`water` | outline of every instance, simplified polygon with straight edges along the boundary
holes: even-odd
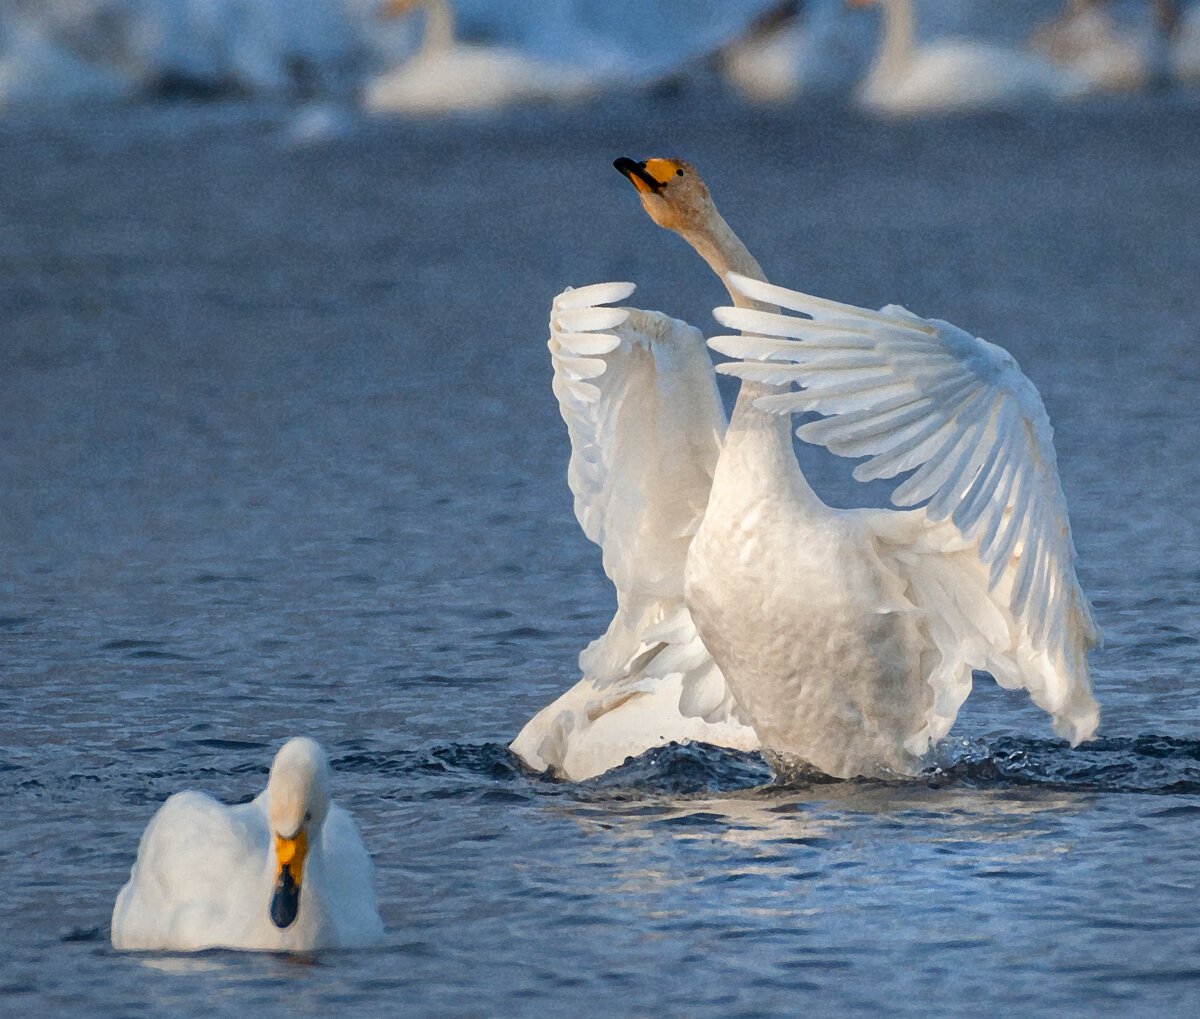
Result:
[[[831,108],[751,112],[704,88],[483,123],[354,125],[322,144],[291,145],[290,110],[260,106],[152,109],[0,122],[0,343],[0,817],[0,1013],[161,1013],[649,1014],[926,1013],[1193,1014],[1200,999],[1200,845],[1199,420],[1199,101],[1179,94],[976,120],[881,126]],[[576,679],[575,658],[613,611],[598,552],[578,533],[565,484],[566,438],[549,390],[545,311],[559,287],[619,277],[642,282],[636,300],[705,326],[722,293],[690,252],[647,222],[610,160],[617,155],[684,155],[704,171],[726,216],[777,280],[866,305],[898,300],[1007,345],[1041,390],[1051,413],[1086,586],[1108,639],[1092,659],[1104,739],[1071,752],[1025,700],[982,680],[928,776],[905,784],[805,780],[776,786],[760,759],[697,747],[669,748],[587,784],[559,784],[526,774],[504,748],[526,718]],[[169,792],[191,786],[237,801],[258,792],[277,743],[302,732],[323,740],[336,766],[335,794],[357,817],[374,856],[387,940],[376,950],[297,959],[220,951],[194,957],[117,955],[107,944],[110,910],[148,818]],[[813,482],[834,501],[873,499],[816,455],[803,452]]]

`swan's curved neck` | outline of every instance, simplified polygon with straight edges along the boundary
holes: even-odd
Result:
[[[916,44],[914,9],[911,0],[882,0],[883,29],[881,42],[870,73],[871,78],[893,80],[901,76],[910,63]]]
[[[729,272],[734,272],[766,283],[766,277],[759,264],[743,243],[714,208],[702,230],[684,231],[680,234],[700,255],[724,283],[734,304],[741,307],[775,310],[764,304],[747,298],[729,287],[726,276]]]
[[[793,452],[790,417],[761,410],[755,405],[758,398],[785,392],[788,387],[743,379],[726,434],[723,451],[713,480],[713,492],[720,491],[728,500],[735,516],[742,502],[753,503],[769,490],[818,512],[826,509],[802,475]],[[681,234],[709,265],[727,287],[732,302],[739,307],[778,313],[777,307],[745,297],[729,286],[725,274],[733,272],[764,282],[768,282],[761,266],[716,210],[712,208],[703,228],[693,231],[683,230]]]
[[[422,54],[439,53],[451,49],[454,43],[454,19],[448,0],[421,0],[425,10],[424,19],[424,36],[420,50]]]

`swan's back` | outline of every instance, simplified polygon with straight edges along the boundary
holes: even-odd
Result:
[[[332,804],[322,829],[321,841],[313,855],[314,866],[306,877],[309,890],[325,910],[324,920],[329,924],[330,932],[327,942],[343,948],[361,947],[378,941],[383,931],[374,893],[372,864],[366,847],[354,821],[348,812],[336,804]]]
[[[1057,21],[1035,32],[1030,41],[1032,48],[1052,61],[1056,66],[1068,70],[1083,80],[1089,91],[1125,91],[1142,89],[1147,85],[1151,69],[1153,38],[1151,32],[1119,27],[1109,12],[1097,6],[1069,11]]]
[[[1063,100],[1084,92],[1081,80],[1056,67],[1040,56],[968,40],[947,40],[917,48],[903,73],[892,76],[871,75],[862,92],[863,102],[870,107],[893,113],[935,112],[1018,105],[1041,99]]]
[[[142,837],[130,879],[118,896],[112,920],[112,942],[117,949],[152,949],[166,947],[187,952],[209,947],[244,945],[256,935],[253,917],[267,918],[270,887],[261,881],[269,866],[269,834],[264,813],[253,803],[230,808],[201,792],[187,791],[172,795],[149,823]]]
[[[372,82],[364,93],[364,104],[372,111],[426,115],[452,111],[475,112],[495,110],[515,103],[579,99],[592,94],[597,88],[592,78],[571,68],[545,64],[516,51],[503,48],[456,44],[450,48],[421,54]]]

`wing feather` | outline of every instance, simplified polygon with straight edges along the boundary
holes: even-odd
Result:
[[[616,588],[618,609],[606,633],[580,654],[581,681],[531,719],[511,746],[530,766],[579,780],[601,773],[654,746],[674,740],[699,740],[744,749],[757,749],[759,741],[729,694],[723,677],[700,639],[683,600],[683,571],[689,544],[704,514],[726,422],[702,335],[691,326],[655,312],[601,306],[630,297],[633,284],[611,283],[564,291],[552,303],[549,344],[554,372],[553,387],[572,444],[568,475],[576,515],[587,537],[601,546],[604,569]]]
[[[738,360],[717,369],[744,379],[799,386],[796,391],[759,398],[758,407],[777,414],[817,413],[823,417],[801,424],[796,435],[842,456],[868,458],[854,469],[856,479],[888,478],[912,471],[891,496],[897,507],[919,506],[927,530],[921,552],[906,551],[901,541],[884,542],[890,562],[914,585],[914,599],[940,608],[954,623],[934,626],[934,641],[946,664],[935,684],[935,712],[940,712],[970,687],[969,668],[989,669],[1002,683],[1022,685],[1054,717],[1055,729],[1075,742],[1092,736],[1099,714],[1091,695],[1086,653],[1099,639],[1090,608],[1078,581],[1066,502],[1058,476],[1052,430],[1037,392],[1008,353],[945,322],[922,319],[895,305],[872,312],[731,274],[729,283],[744,296],[806,317],[753,309],[721,308],[714,314],[722,324],[754,335],[715,337],[709,345]],[[985,612],[976,621],[961,608],[984,602],[1003,612],[1004,628]],[[964,548],[976,566],[965,566]],[[931,734],[943,724],[932,719]]]

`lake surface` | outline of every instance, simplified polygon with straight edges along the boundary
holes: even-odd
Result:
[[[0,1013],[522,1014],[1194,1014],[1200,1006],[1200,300],[1200,97],[1174,94],[1011,116],[888,125],[832,108],[753,111],[704,88],[490,120],[391,125],[330,116],[315,141],[286,108],[171,107],[0,121],[0,420]],[[567,440],[549,389],[546,310],[561,287],[615,278],[641,281],[633,301],[717,330],[708,313],[724,293],[690,250],[650,224],[610,161],[616,156],[682,155],[703,171],[724,214],[776,281],[867,306],[897,301],[1006,345],[1045,396],[1087,588],[1108,642],[1091,656],[1103,738],[1072,752],[1027,700],[982,680],[922,780],[775,785],[761,759],[695,746],[662,749],[588,784],[559,784],[524,772],[505,748],[527,717],[576,680],[578,651],[605,628],[614,604],[597,552],[578,531],[565,482]],[[277,745],[294,733],[318,737],[334,758],[336,796],[356,816],[373,855],[387,938],[377,950],[293,958],[257,954],[119,955],[108,944],[110,912],[146,822],[169,792],[197,787],[234,802],[259,791]],[[800,451],[815,486],[839,505],[880,499],[819,452]]]

